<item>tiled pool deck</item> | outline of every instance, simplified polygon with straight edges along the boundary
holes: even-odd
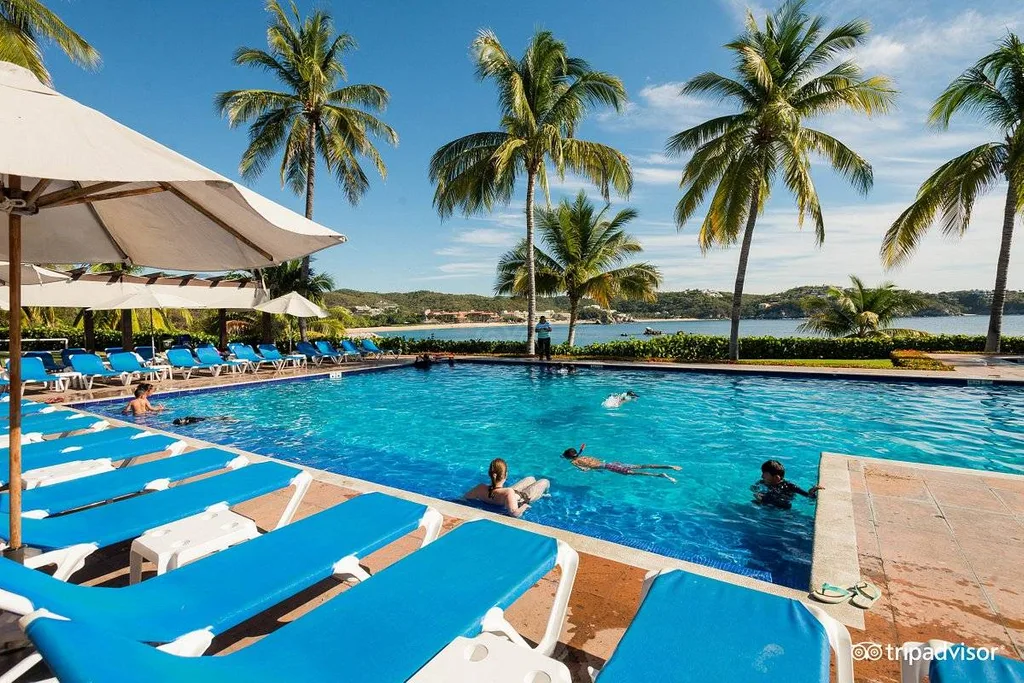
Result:
[[[905,641],[938,638],[964,641],[977,646],[996,646],[1005,655],[1021,658],[1024,651],[1024,477],[845,456],[824,455],[822,473],[840,484],[822,494],[822,508],[834,494],[832,510],[849,510],[832,521],[817,519],[841,535],[856,537],[855,549],[849,543],[820,565],[850,568],[855,553],[860,575],[880,586],[884,597],[866,614],[852,613],[850,607],[830,608],[834,615],[850,624],[853,641],[897,645]],[[613,650],[637,609],[642,579],[648,569],[663,566],[693,567],[677,561],[503,517],[505,521],[563,537],[581,552],[581,564],[557,656],[568,663],[575,681],[589,681],[587,666],[600,666]],[[238,649],[344,590],[329,580],[216,640],[215,652]],[[328,473],[316,473],[317,479],[299,510],[298,517],[310,515],[365,490],[384,488]],[[539,638],[554,590],[554,581],[548,576],[509,610],[509,619],[529,640]],[[100,553],[75,580],[116,586],[127,582],[127,544]],[[236,508],[265,527],[274,522],[284,504],[284,494],[272,494]],[[898,682],[900,669],[895,661],[857,661],[856,681]],[[416,549],[416,541],[408,538],[368,558],[366,564],[374,572]],[[452,503],[433,501],[445,515],[447,530],[482,512]],[[700,572],[754,587],[797,597],[793,591],[699,567]],[[240,380],[233,377],[184,383],[189,388]],[[115,397],[124,391],[118,388],[92,392],[91,398]],[[1000,379],[1024,379],[1024,365],[1019,376],[1007,377],[999,367]],[[160,388],[178,387],[180,382],[164,382]],[[816,580],[821,578],[816,547]]]

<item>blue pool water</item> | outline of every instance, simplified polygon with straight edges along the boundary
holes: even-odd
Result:
[[[552,494],[525,513],[529,520],[669,555],[769,577],[778,584],[807,588],[812,546],[814,503],[798,498],[790,512],[753,506],[750,490],[763,460],[776,457],[786,465],[789,479],[806,488],[815,482],[819,453],[826,451],[1024,473],[1024,395],[1018,388],[723,375],[719,374],[581,369],[575,376],[561,376],[536,367],[467,365],[420,370],[410,369],[236,387],[160,398],[170,411],[147,419],[160,428],[452,501],[485,478],[488,462],[499,455],[509,462],[512,477],[535,475],[552,480]],[[684,466],[676,484],[660,479],[578,471],[559,456],[564,449],[582,442],[594,457],[637,463],[672,463]],[[172,418],[187,415],[232,415],[238,422],[208,422],[174,428]],[[608,393],[634,389],[641,398],[614,410],[601,407]],[[95,409],[115,415],[122,404],[100,404]]]

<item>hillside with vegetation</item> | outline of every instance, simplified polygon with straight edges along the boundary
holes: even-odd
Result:
[[[353,312],[353,322],[360,325],[394,325],[423,323],[425,311],[478,311],[496,313],[525,310],[526,302],[524,297],[487,296],[472,294],[451,294],[421,290],[410,292],[370,292],[342,289],[327,294],[325,303],[330,307],[343,307]],[[611,309],[636,319],[659,319],[678,318],[719,319],[728,318],[731,293],[696,289],[672,292],[659,292],[654,302],[634,301],[614,301]],[[811,300],[823,297],[829,288],[824,285],[798,287],[771,294],[744,294],[742,317],[750,319],[806,318]],[[984,315],[989,312],[990,293],[978,289],[937,293],[913,292],[920,303],[914,314],[919,316]],[[568,311],[568,300],[565,296],[538,299],[538,310]],[[1024,314],[1024,292],[1007,292],[1006,314]],[[594,308],[584,312],[584,318],[598,315]],[[361,307],[373,309],[374,313],[360,312]]]

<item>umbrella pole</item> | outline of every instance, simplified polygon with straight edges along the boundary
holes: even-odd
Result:
[[[153,310],[151,307],[150,312],[151,342],[151,346],[153,350],[153,355],[155,360],[156,353],[155,344],[155,336],[154,317]]]
[[[21,358],[21,217],[14,210],[8,214],[10,275],[9,280],[9,347],[10,353],[9,370],[9,525],[10,523],[8,546],[16,557],[20,554],[21,542],[21,497],[22,489],[21,466],[21,401],[22,397]],[[17,175],[8,175],[11,198],[21,198],[21,177]]]

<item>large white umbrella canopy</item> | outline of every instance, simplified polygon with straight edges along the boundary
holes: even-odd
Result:
[[[22,264],[20,268],[20,276],[22,285],[39,285],[56,282],[67,281],[70,277],[62,273],[50,270],[29,264]],[[0,261],[0,283],[5,285],[10,279],[11,268],[9,263],[5,261]]]
[[[123,297],[92,306],[91,310],[112,310],[170,308],[193,309],[202,307],[195,302],[184,297],[158,290],[146,289]]]
[[[0,244],[0,257],[11,261],[9,310],[20,308],[20,263],[127,263],[163,269],[195,272],[261,268],[297,258],[343,242],[345,238],[249,190],[42,84],[27,69],[0,61],[0,129],[4,138],[0,157],[0,210],[8,214],[8,244]],[[10,324],[10,526],[9,547],[17,551],[21,545],[21,455],[20,451],[21,347],[20,316],[14,315]]]
[[[291,292],[254,307],[257,311],[275,314],[284,314],[302,318],[325,318],[329,315],[323,309],[296,292]]]

